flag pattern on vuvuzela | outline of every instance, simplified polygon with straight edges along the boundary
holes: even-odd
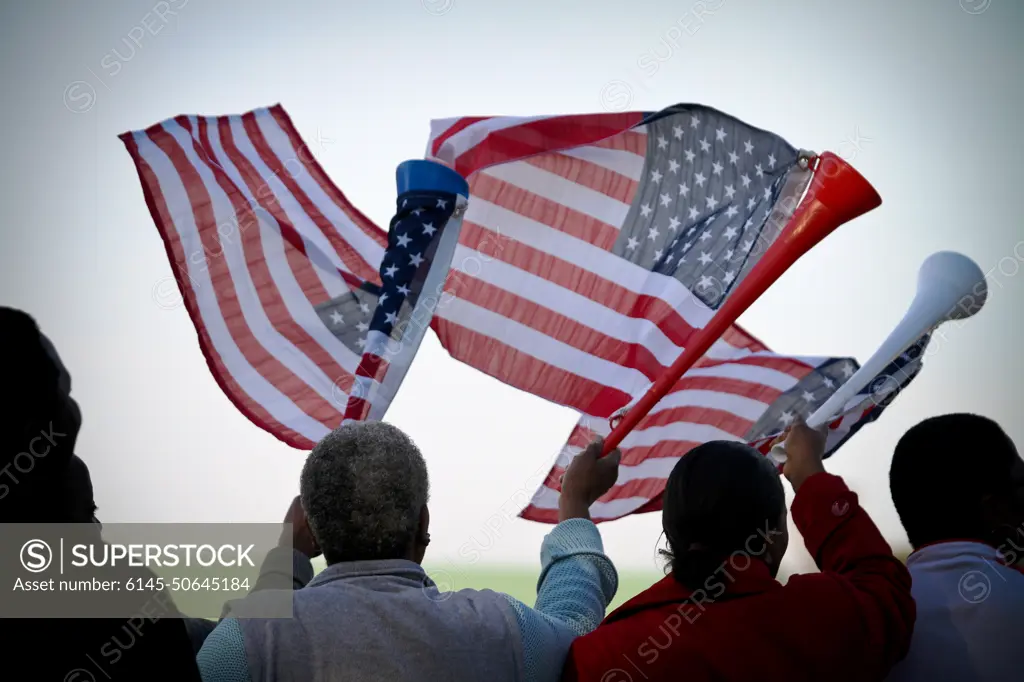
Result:
[[[402,344],[398,336],[412,324],[427,325],[430,316],[416,320],[418,291],[446,273],[454,246],[440,247],[444,228],[456,207],[456,195],[417,192],[400,198],[390,246],[387,234],[359,213],[333,184],[302,140],[282,107],[276,106],[234,116],[181,116],[121,136],[136,165],[147,204],[164,241],[177,282],[211,372],[229,398],[253,422],[295,448],[309,449],[346,418],[364,418],[384,411],[423,331],[413,328],[414,343]],[[388,352],[397,340],[402,353]],[[387,367],[398,359],[403,368]]]
[[[388,244],[380,268],[381,286],[365,282],[358,288],[316,308],[324,323],[347,346],[362,349],[363,355],[356,371],[344,415],[345,421],[380,420],[384,416],[417,351],[438,303],[458,240],[461,213],[465,212],[467,197],[454,191],[400,189],[396,211],[388,232]],[[450,176],[447,183],[465,192],[466,182],[450,169],[428,161],[410,161],[399,167],[400,185],[410,173],[424,174],[424,165],[433,165]]]
[[[432,322],[444,347],[456,358],[522,390],[575,409],[583,415],[544,483],[522,515],[541,522],[556,520],[558,480],[565,464],[592,436],[608,434],[607,418],[639,399],[676,358],[785,227],[814,177],[815,155],[795,149],[782,138],[703,105],[679,105],[655,114],[633,113],[520,118],[505,117],[434,120],[426,155],[451,165],[469,180],[471,196],[446,293],[452,297]],[[716,438],[751,441],[772,432],[771,421],[789,416],[782,405],[808,392],[819,405],[856,365],[853,361],[778,356],[734,326],[620,444],[623,456],[618,483],[591,511],[596,521],[631,514],[659,496],[674,461],[694,445]]]

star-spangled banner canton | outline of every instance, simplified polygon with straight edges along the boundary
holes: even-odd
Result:
[[[665,116],[648,123],[645,172],[612,252],[653,272],[675,277],[708,307],[716,310],[763,252],[763,245],[775,240],[782,223],[769,221],[776,206],[785,196],[790,212],[797,204],[812,174],[798,165],[799,153],[777,135],[744,126],[712,109],[678,116]],[[730,144],[730,136],[739,136]]]
[[[397,211],[390,225],[388,244],[380,266],[380,285],[364,282],[358,289],[319,306],[317,310],[324,322],[338,338],[355,352],[362,354],[345,411],[345,420],[381,419],[417,350],[439,300],[457,239],[458,219],[465,210],[466,199],[455,194],[440,192],[411,191],[400,195],[397,201]],[[451,230],[447,246],[441,237]]]
[[[845,405],[840,413],[829,422],[825,457],[829,457],[862,427],[878,419],[884,410],[896,397],[921,371],[924,357],[931,334],[925,334],[894,360]],[[859,367],[851,361],[834,361],[824,365],[774,403],[748,434],[748,443],[766,455],[770,451],[772,442],[797,418],[805,420],[840,386],[848,380]]]

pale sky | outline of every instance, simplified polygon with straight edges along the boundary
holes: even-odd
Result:
[[[924,417],[951,411],[976,411],[998,420],[1019,444],[1024,442],[1022,371],[1017,338],[1024,299],[1024,238],[1017,207],[1024,178],[1021,132],[1024,6],[1012,0],[955,0],[687,1],[390,0],[375,2],[185,0],[79,3],[33,0],[0,7],[0,52],[3,56],[2,196],[5,210],[0,251],[0,302],[29,310],[58,347],[71,371],[85,420],[77,451],[91,466],[101,518],[106,521],[279,521],[295,493],[304,456],[249,423],[222,394],[206,367],[185,309],[168,298],[169,263],[145,204],[133,164],[116,135],[180,114],[230,114],[281,102],[336,184],[379,225],[391,219],[396,164],[423,155],[431,119],[467,115],[525,115],[659,109],[681,101],[708,104],[782,136],[795,147],[840,153],[871,181],[884,199],[882,207],[840,229],[795,266],[740,321],[776,351],[806,355],[850,355],[865,361],[900,318],[913,296],[918,266],[935,250],[960,250],[991,274],[987,308],[936,341],[922,374],[880,421],[864,430],[827,465],[858,490],[866,507],[895,545],[906,541],[888,496],[887,467],[900,434]],[[577,420],[572,412],[517,391],[450,359],[429,334],[386,419],[412,435],[426,455],[432,482],[430,563],[538,565],[539,542],[549,527],[514,518]],[[601,525],[607,549],[619,567],[652,570],[661,519],[648,515]],[[789,569],[807,563],[799,543],[792,543]]]

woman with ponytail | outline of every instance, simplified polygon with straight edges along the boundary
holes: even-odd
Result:
[[[599,629],[573,642],[562,679],[567,681],[620,682],[782,680],[787,682],[883,680],[891,667],[907,654],[915,613],[908,574],[843,480],[823,470],[824,435],[798,423],[786,434],[788,460],[783,472],[796,492],[792,508],[794,522],[822,573],[791,577],[785,586],[775,580],[788,543],[785,495],[779,475],[772,464],[757,451],[739,442],[709,442],[691,450],[674,467],[664,491],[662,523],[667,542],[668,576],[609,615]]]
[[[669,478],[664,495],[663,528],[671,550],[661,552],[667,558],[671,575],[679,583],[693,592],[702,589],[717,591],[720,579],[728,580],[723,573],[730,563],[745,564],[742,555],[756,556],[766,565],[772,577],[776,576],[788,543],[785,496],[782,484],[772,463],[743,443],[716,441],[700,445],[680,460]]]

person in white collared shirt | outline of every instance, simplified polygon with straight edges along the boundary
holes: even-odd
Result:
[[[1024,527],[1024,463],[1007,434],[992,420],[972,414],[951,414],[925,420],[905,433],[896,447],[890,471],[890,492],[914,551],[907,560],[918,614],[908,656],[890,673],[889,682],[936,681],[983,682],[1024,679]]]

